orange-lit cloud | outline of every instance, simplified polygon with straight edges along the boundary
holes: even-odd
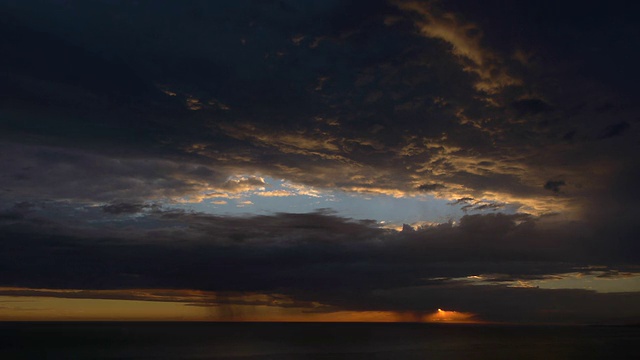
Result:
[[[444,40],[452,46],[452,53],[460,57],[462,65],[465,71],[475,73],[481,79],[475,84],[476,89],[490,94],[495,93],[505,86],[516,85],[521,85],[523,81],[508,73],[504,65],[504,61],[493,52],[482,46],[482,31],[475,24],[462,22],[453,13],[437,13],[428,3],[413,1],[399,1],[395,3],[402,9],[416,12],[423,16],[422,20],[416,23],[422,34],[428,37]]]
[[[299,195],[307,196],[312,197],[321,197],[323,192],[319,190],[312,187],[294,183],[288,182],[284,182],[282,185],[283,187],[292,189],[294,191]]]
[[[263,189],[267,184],[263,178],[258,176],[241,176],[237,177],[233,177],[226,181],[220,188],[226,191],[233,193],[242,192],[254,189]]]
[[[253,205],[253,202],[248,200],[243,200],[245,201],[238,201],[236,205],[238,207],[243,207]]]
[[[285,197],[297,195],[294,193],[289,191],[283,190],[274,190],[272,191],[257,192],[256,195],[266,197]]]
[[[477,322],[475,315],[471,313],[461,312],[449,310],[438,309],[434,312],[425,316],[424,319],[425,322],[439,322],[464,323]]]
[[[315,156],[330,160],[336,160],[356,165],[356,163],[344,156],[340,154],[341,150],[338,139],[326,132],[317,130],[304,132],[286,132],[280,131],[276,132],[270,129],[262,128],[256,124],[244,123],[246,124],[220,125],[221,129],[228,135],[235,138],[252,142],[260,146],[273,147],[283,153],[297,154],[311,156]]]

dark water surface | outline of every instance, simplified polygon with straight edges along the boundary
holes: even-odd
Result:
[[[522,326],[383,323],[138,323],[8,323],[0,323],[0,359],[252,359],[520,359],[640,359],[640,328],[624,327],[578,327]]]

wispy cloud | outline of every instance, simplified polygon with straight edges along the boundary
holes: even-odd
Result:
[[[438,10],[428,2],[406,1],[395,1],[401,9],[418,13],[422,17],[415,22],[421,33],[425,36],[445,41],[451,48],[451,52],[459,58],[460,64],[464,70],[477,75],[479,79],[475,84],[476,89],[490,94],[494,94],[507,86],[522,85],[523,81],[509,73],[508,68],[504,65],[505,60],[489,49],[482,45],[482,30],[477,25],[460,20],[455,14]]]

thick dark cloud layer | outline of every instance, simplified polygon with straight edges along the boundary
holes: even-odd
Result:
[[[47,288],[101,290],[118,289],[197,289],[223,293],[265,293],[281,294],[304,303],[320,302],[327,311],[338,309],[391,311],[425,313],[444,306],[479,314],[482,318],[504,321],[579,321],[599,321],[636,314],[637,306],[626,306],[613,315],[609,309],[624,304],[634,304],[637,294],[600,294],[593,291],[530,289],[492,283],[497,279],[503,282],[520,280],[543,279],[551,275],[579,271],[593,264],[624,268],[638,259],[621,251],[611,251],[609,242],[585,230],[585,224],[549,224],[525,215],[472,215],[463,217],[459,225],[446,224],[401,232],[379,228],[375,223],[342,218],[330,213],[284,214],[238,218],[172,211],[150,210],[126,224],[113,223],[96,228],[74,222],[66,223],[47,221],[18,207],[2,216],[2,276],[5,286],[21,288]],[[486,285],[472,285],[458,279],[481,274],[498,274]],[[579,298],[583,300],[580,309],[571,304]]]
[[[499,320],[574,321],[637,316],[636,294],[603,294],[591,291],[511,288],[506,285],[470,285],[457,279],[479,274],[501,274],[514,280],[565,273],[591,264],[631,270],[639,264],[637,209],[640,193],[637,89],[640,31],[632,2],[558,4],[554,2],[452,1],[236,1],[232,2],[178,1],[5,1],[0,2],[0,234],[2,241],[0,286],[96,289],[156,288],[281,293],[303,302],[320,301],[333,309],[423,311],[443,303]],[[351,220],[324,210],[306,214],[235,217],[175,210],[178,203],[205,201],[267,186],[265,176],[297,184],[358,194],[402,197],[432,195],[460,208],[467,214],[458,221],[396,232],[379,226],[375,220]],[[620,312],[597,311],[598,304],[607,304]]]
[[[5,85],[3,133],[8,141],[72,147],[104,154],[115,160],[131,157],[170,160],[224,168],[227,175],[235,170],[264,173],[322,187],[339,187],[350,191],[415,192],[424,184],[443,184],[437,193],[450,198],[468,195],[512,202],[537,213],[571,209],[589,198],[580,192],[596,190],[582,172],[591,165],[594,146],[608,153],[612,162],[633,143],[629,137],[611,149],[593,142],[633,131],[630,101],[596,82],[586,94],[582,84],[595,82],[589,76],[607,69],[582,61],[591,71],[566,74],[550,63],[543,51],[558,51],[553,56],[571,58],[574,54],[555,47],[546,48],[528,31],[523,34],[534,39],[501,39],[507,43],[493,43],[508,33],[504,18],[487,25],[482,11],[478,23],[427,3],[367,3],[366,12],[361,3],[328,2],[318,5],[252,1],[224,5],[201,2],[180,5],[175,3],[98,4],[39,2],[37,6],[7,1],[2,25],[6,28],[4,68]],[[583,190],[553,198],[538,188],[550,176],[564,176]],[[570,16],[569,24],[579,30],[588,30],[588,25]],[[582,90],[559,92],[556,83],[571,85]],[[618,101],[611,112],[599,112],[605,102]],[[561,137],[572,132],[573,147],[569,150]],[[591,109],[582,103],[604,98]],[[563,11],[541,7],[532,13]],[[47,18],[35,14],[51,13]]]

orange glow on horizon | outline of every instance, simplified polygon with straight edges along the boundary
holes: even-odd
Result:
[[[427,314],[423,312],[381,310],[377,311],[367,311],[331,309],[317,303],[301,304],[293,307],[294,300],[283,295],[266,294],[256,293],[227,295],[191,290],[136,289],[124,290],[92,290],[0,288],[0,320],[19,321],[190,321],[237,322],[454,322],[478,323],[475,314],[439,309],[435,312]],[[229,299],[237,303],[228,303]]]
[[[445,310],[438,308],[436,312],[429,314],[424,317],[424,322],[441,322],[464,323],[475,323],[479,322],[475,317],[475,315],[471,313]]]

